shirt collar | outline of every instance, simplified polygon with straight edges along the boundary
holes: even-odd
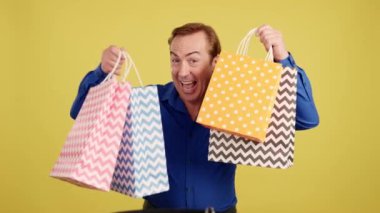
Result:
[[[173,82],[171,82],[164,86],[167,88],[164,91],[162,98],[163,101],[168,101],[169,105],[175,109],[175,110],[188,114],[188,112],[186,108],[184,103],[180,97],[175,87]]]

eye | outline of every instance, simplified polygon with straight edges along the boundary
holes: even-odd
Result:
[[[189,59],[189,64],[192,65],[196,65],[197,64],[199,60],[195,59]]]
[[[181,61],[177,58],[172,58],[171,61],[172,64],[177,64]]]

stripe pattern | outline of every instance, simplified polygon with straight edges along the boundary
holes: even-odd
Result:
[[[162,192],[169,190],[165,151],[160,110],[157,87],[154,86],[141,87],[133,88],[131,99],[131,108],[125,121],[123,137],[112,182],[112,190],[134,197],[142,197]]]
[[[97,86],[90,88],[82,107],[79,113],[62,149],[59,157],[50,174],[51,176],[83,187],[102,190],[109,191],[116,162],[116,160],[122,136],[125,117],[129,103],[131,88],[130,83],[120,83],[113,78]]]
[[[266,132],[266,137],[264,143],[260,143],[237,136],[215,130],[210,130],[209,148],[208,159],[211,161],[247,165],[272,168],[279,168],[283,169],[288,168],[293,165],[294,153],[295,125],[295,119],[297,83],[297,70],[286,67],[283,71],[281,77],[280,86],[276,98],[269,125]]]

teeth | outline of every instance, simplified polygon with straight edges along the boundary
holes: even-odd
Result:
[[[181,81],[182,84],[187,85],[193,84],[193,81]]]

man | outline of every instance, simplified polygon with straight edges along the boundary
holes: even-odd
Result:
[[[209,133],[209,129],[195,122],[197,116],[221,48],[217,35],[211,27],[200,23],[190,23],[174,29],[169,39],[172,77],[173,82],[163,85],[158,85],[158,89],[161,112],[170,189],[169,191],[145,197],[144,208],[170,208],[203,209],[207,207],[214,207],[217,212],[236,212],[236,205],[237,201],[234,182],[236,165],[207,161]],[[292,57],[286,49],[280,33],[266,24],[258,28],[257,35],[267,50],[272,45],[275,61],[285,66],[296,67],[298,71],[296,123],[296,129],[308,129],[318,125],[319,119],[313,100],[309,81],[304,71],[296,65]],[[90,87],[99,84],[112,69],[117,59],[120,48],[111,46],[103,51],[101,65],[95,70],[87,74],[81,83],[77,97],[72,107],[71,116],[75,119]],[[125,61],[121,59],[121,64]]]

